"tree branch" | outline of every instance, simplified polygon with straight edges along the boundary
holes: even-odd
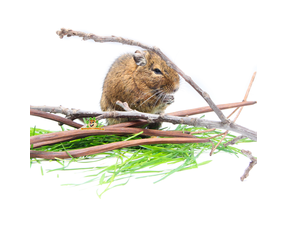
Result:
[[[57,113],[64,114],[67,118],[72,119],[80,118],[85,117],[96,117],[101,115],[105,112],[99,111],[88,111],[77,109],[71,108],[73,109],[66,108],[62,106],[32,106],[31,104],[30,109],[32,109],[39,110],[44,112],[53,113]],[[167,115],[176,116],[188,116],[205,113],[213,111],[209,106],[204,106],[206,107],[202,107],[191,109],[185,110],[169,113],[167,113]],[[218,105],[218,106],[221,110],[244,106],[252,105],[258,103],[255,101],[245,101],[247,102],[242,102],[223,104]],[[144,121],[144,125],[148,122]],[[124,106],[123,109],[125,109]]]
[[[197,118],[184,117],[180,117],[165,115],[160,115],[138,112],[131,111],[129,112],[117,111],[113,111],[111,112],[106,112],[101,115],[102,116],[97,117],[98,120],[108,118],[129,118],[144,119],[148,121],[149,123],[160,122],[169,122],[175,124],[183,124],[196,126],[200,126],[208,128],[217,128],[224,129],[236,132],[246,136],[253,140],[257,141],[257,132],[236,124],[235,123],[225,124],[221,122],[203,119]]]
[[[49,113],[34,109],[30,109],[30,115],[41,117],[47,119],[48,119],[59,122],[60,123],[65,124],[76,128],[80,128],[84,125],[80,124],[79,124],[69,119],[64,118],[56,115],[54,114]]]
[[[67,118],[72,120],[77,118],[90,117],[96,117],[101,115],[105,112],[101,111],[86,111],[78,109],[71,108],[71,109],[63,107],[64,106],[45,106],[47,105],[41,106],[34,106],[30,105],[30,109],[32,109],[39,110],[44,112],[55,113],[64,114]]]
[[[229,145],[233,145],[238,141],[244,138],[246,138],[246,136],[241,135],[239,136],[238,136],[230,141],[224,144],[225,147]]]
[[[178,116],[188,116],[205,113],[214,111],[208,106],[204,106],[206,107],[202,107],[191,109],[179,111],[168,113],[167,114],[167,115]],[[257,103],[256,101],[247,101],[243,102],[238,102],[234,103],[222,104],[217,105],[217,107],[221,110],[227,109],[244,106],[253,105]]]
[[[249,164],[249,165],[242,176],[241,176],[240,180],[241,178],[241,182],[242,181],[249,176],[249,173],[253,167],[257,164],[257,158],[254,157],[250,151],[246,150],[241,150],[242,153],[248,157],[251,161]]]
[[[236,124],[235,123],[225,124],[221,122],[208,120],[204,119],[185,117],[179,117],[167,115],[159,115],[132,111],[128,112],[121,111],[103,112],[99,111],[97,112],[77,110],[74,109],[70,110],[66,108],[61,107],[57,108],[58,107],[52,107],[52,112],[56,112],[63,113],[62,111],[70,117],[76,118],[83,117],[91,117],[98,116],[98,120],[106,118],[127,118],[144,119],[150,122],[169,122],[175,124],[184,124],[196,126],[200,126],[208,128],[217,128],[229,130],[239,133],[248,137],[253,140],[257,141],[257,132]],[[35,107],[31,106],[31,108],[36,109],[45,110],[51,113],[51,109],[47,107]]]

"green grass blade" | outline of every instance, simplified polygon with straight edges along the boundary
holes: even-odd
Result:
[[[99,183],[101,186],[104,182],[105,177],[105,173],[103,173],[100,179]]]
[[[41,170],[41,174],[43,177],[44,173],[42,165],[40,168]]]
[[[133,136],[128,137],[128,138],[123,140],[123,141],[127,141],[132,139],[138,136],[139,135],[140,135],[144,132],[142,131],[138,133],[133,135]]]

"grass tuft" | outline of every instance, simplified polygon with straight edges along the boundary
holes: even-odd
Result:
[[[83,182],[66,184],[64,185],[69,185],[78,186],[90,183],[94,183],[99,187],[105,187],[98,195],[100,197],[107,191],[115,187],[126,185],[131,178],[137,179],[149,177],[156,177],[155,183],[159,182],[170,176],[182,171],[193,169],[203,165],[208,164],[212,160],[198,161],[202,154],[211,152],[212,145],[208,143],[174,144],[165,144],[145,145],[120,149],[78,158],[73,158],[69,153],[70,150],[83,148],[105,144],[113,142],[141,139],[140,132],[132,136],[128,135],[101,135],[93,136],[41,147],[39,148],[34,148],[35,150],[53,152],[65,151],[71,158],[66,160],[58,159],[52,161],[59,163],[60,167],[48,170],[47,173],[57,171],[57,172],[64,171],[84,172]],[[237,156],[241,154],[240,149],[233,146],[224,147],[221,143],[214,153],[214,155],[220,152],[226,152]],[[175,130],[192,132],[206,130],[206,128],[183,125],[178,125]],[[52,131],[41,129],[35,127],[30,129],[30,136],[51,133]],[[222,133],[222,131],[216,130],[195,135],[199,138],[207,138]],[[35,163],[40,163],[47,160],[35,158],[30,158],[30,166]],[[237,137],[229,133],[224,140],[223,143],[227,142]],[[253,141],[247,138],[244,138],[236,143],[248,143]],[[215,144],[220,141],[221,136],[211,139]],[[41,165],[41,175],[45,174]]]

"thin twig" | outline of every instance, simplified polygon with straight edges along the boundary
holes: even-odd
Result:
[[[256,71],[254,72],[248,87],[243,100],[242,102],[246,102],[250,91],[251,89],[251,87],[254,81],[255,77],[257,73]],[[238,106],[227,118],[230,118],[239,108]],[[242,111],[242,108],[241,109]],[[236,118],[237,120],[237,117]]]
[[[150,50],[154,52],[160,56],[167,64],[168,66],[172,68],[180,74],[185,80],[188,83],[201,95],[217,115],[224,125],[229,123],[229,121],[222,112],[215,104],[211,99],[209,95],[204,91],[187,75],[170,60],[159,48],[155,47],[151,47],[135,41],[130,39],[126,39],[121,37],[111,36],[100,36],[93,34],[89,34],[82,32],[63,28],[55,33],[62,39],[66,34],[67,37],[76,36],[81,37],[84,39],[82,40],[87,40],[91,39],[95,41],[96,42],[118,42],[124,44],[135,46],[138,46],[144,49]]]
[[[75,122],[69,119],[64,118],[59,116],[38,110],[32,109],[30,109],[30,115],[41,117],[47,119],[48,119],[64,124],[77,128],[80,128],[84,125]]]
[[[101,111],[88,111],[77,109],[71,108],[71,109],[63,107],[64,106],[45,106],[47,105],[41,106],[34,106],[30,105],[30,109],[40,110],[40,111],[52,113],[58,114],[56,113],[62,114],[66,116],[66,118],[73,120],[73,119],[89,117],[96,117],[101,115],[105,112]]]
[[[70,150],[68,155],[67,152],[53,152],[39,151],[31,150],[30,153],[30,158],[37,158],[52,159],[59,158],[63,159],[70,158],[69,153],[73,158],[89,155],[91,155],[104,152],[122,148],[136,146],[140,145],[155,144],[170,144],[193,143],[206,143],[211,141],[208,139],[186,138],[150,138],[148,139],[142,139],[116,142],[92,147],[74,150]]]
[[[243,102],[247,101],[248,96],[250,91],[256,75],[256,72],[254,72],[250,82],[247,90],[244,97]],[[240,114],[243,108],[244,107],[241,107],[237,115],[233,121],[234,122],[236,121]]]
[[[193,115],[206,113],[208,112],[212,112],[213,110],[208,106],[204,107],[202,107],[191,109],[179,111],[175,112],[167,113],[167,115],[178,116],[189,116]],[[253,105],[257,103],[256,101],[247,101],[245,102],[241,102],[225,104],[220,104],[216,106],[221,110],[233,108],[243,106]]]
[[[221,133],[207,138],[210,139],[215,138],[221,136],[225,134],[225,132]]]
[[[196,138],[195,136],[189,134],[183,133],[180,131],[167,131],[148,129],[133,128],[121,127],[103,127],[104,130],[98,130],[94,129],[88,130],[77,130],[63,131],[45,134],[39,135],[34,136],[30,137],[30,144],[33,144],[34,148],[46,145],[53,144],[66,141],[75,139],[82,138],[93,135],[108,135],[119,134],[123,135],[130,134],[136,134],[142,132],[142,135],[152,136],[173,137]]]
[[[107,128],[118,127],[128,127],[132,126],[133,127],[142,126],[147,124],[149,123],[145,120],[138,119],[137,121],[132,121],[120,123],[111,125],[105,126],[106,128],[109,127]]]
[[[227,131],[225,132],[224,132],[222,137],[218,143],[217,142],[216,146],[211,149],[210,155],[211,157],[214,151],[219,145],[221,143],[228,133],[228,131]]]
[[[256,75],[256,72],[254,72],[248,87],[244,97],[243,101],[244,103],[247,99],[252,85]],[[224,135],[215,147],[211,150],[210,155],[210,157],[213,153],[215,149],[216,149],[226,136],[228,134],[229,130],[227,130],[224,134]],[[240,107],[240,109],[236,116],[232,122],[235,123],[239,116],[243,108],[244,107]],[[239,107],[231,113],[228,117],[228,118],[234,113],[238,110]]]
[[[243,101],[246,101],[248,96],[251,89],[251,87],[253,83],[257,73],[256,70],[253,74],[253,75],[250,82],[247,90],[244,98]]]
[[[235,138],[228,142],[224,144],[225,147],[229,145],[233,145],[238,141],[244,138],[246,138],[246,136],[241,135],[236,137]]]
[[[242,153],[248,157],[251,161],[249,164],[249,165],[246,169],[244,173],[241,177],[240,180],[241,178],[241,182],[242,181],[249,176],[249,173],[253,167],[257,164],[257,158],[254,157],[250,151],[246,150],[241,150]]]
[[[233,109],[233,111],[227,118],[229,119],[236,111],[237,113],[237,110],[241,107],[237,107],[234,111]]]
[[[240,107],[239,111],[233,121],[234,123],[238,118],[243,109],[243,107]]]
[[[209,132],[216,130],[215,128],[211,128],[213,129],[202,130],[204,131],[199,131],[189,132],[189,134],[199,134]]]

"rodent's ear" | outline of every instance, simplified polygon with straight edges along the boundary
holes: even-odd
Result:
[[[147,63],[146,56],[145,58],[145,53],[139,50],[137,50],[133,55],[133,57],[137,65],[141,66],[145,66]]]

